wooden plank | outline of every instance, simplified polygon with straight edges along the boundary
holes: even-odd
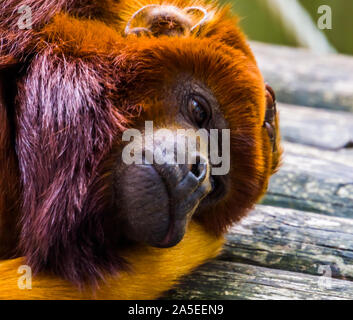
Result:
[[[353,220],[326,216],[312,213],[260,205],[239,224],[232,227],[227,236],[227,241],[221,259],[229,261],[238,262],[279,269],[316,275],[322,275],[324,270],[331,273],[331,277],[342,279],[353,280]]]
[[[283,164],[279,171],[271,179],[268,192],[262,203],[279,207],[292,208],[335,216],[353,218],[353,150],[349,149],[342,150],[338,152],[326,151],[297,144],[283,142],[284,150]]]
[[[333,279],[327,280],[322,277],[260,267],[224,261],[214,261],[203,266],[191,275],[185,277],[180,286],[176,289],[172,290],[165,295],[164,299],[225,299],[229,300],[234,299],[242,299],[275,300],[275,299],[300,300],[316,299],[318,300],[353,299],[353,283],[349,281]]]
[[[166,294],[165,298],[182,299],[353,299],[353,282],[349,281],[353,279],[353,220],[349,219],[338,218],[286,209],[263,206],[259,205],[253,212],[230,230],[224,250],[218,261],[213,261],[201,267],[189,276],[185,277],[179,286]]]
[[[305,49],[298,49],[281,46],[277,46],[252,42],[251,46],[266,81],[272,85],[276,92],[279,101],[287,103],[299,105],[333,109],[353,112],[353,58],[348,56],[330,54],[326,55],[312,52]]]
[[[323,149],[332,150],[337,150],[343,148],[353,147],[353,114],[345,112],[326,110],[320,110],[313,108],[278,103],[278,108],[280,116],[281,134],[283,139],[292,142],[312,146]]]

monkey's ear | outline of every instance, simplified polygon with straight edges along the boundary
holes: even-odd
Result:
[[[267,84],[265,85],[266,89],[266,111],[263,126],[267,131],[271,142],[272,148],[272,152],[275,152],[277,147],[275,141],[276,143],[276,130],[275,123],[277,112],[276,103],[276,99],[275,94],[272,88],[272,87]]]
[[[152,35],[156,37],[163,35],[188,35],[206,22],[209,18],[209,13],[203,7],[193,6],[182,9],[173,6],[153,4],[148,4],[136,11],[127,23],[125,30],[125,35],[133,34],[138,35]]]
[[[265,84],[266,92],[266,109],[265,118],[263,124],[263,128],[265,128],[268,134],[270,140],[272,152],[272,171],[274,172],[278,166],[280,161],[281,153],[281,149],[279,143],[280,139],[279,130],[279,125],[275,92],[269,84]]]

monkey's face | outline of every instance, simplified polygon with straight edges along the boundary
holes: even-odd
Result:
[[[230,155],[229,132],[218,102],[211,90],[206,85],[189,75],[183,74],[162,89],[163,95],[145,101],[145,111],[141,114],[132,131],[126,130],[121,140],[130,140],[122,145],[121,157],[115,175],[115,204],[119,212],[118,217],[119,224],[124,226],[125,235],[130,239],[160,247],[169,247],[175,245],[182,239],[189,221],[200,208],[209,206],[223,199],[227,194],[229,187],[229,169]],[[219,151],[223,161],[219,161]]]
[[[151,40],[147,50],[140,38],[142,48],[139,52],[141,64],[136,70],[134,88],[140,89],[130,96],[131,101],[142,106],[142,110],[119,141],[124,141],[119,147],[117,163],[114,173],[114,207],[117,213],[115,221],[128,239],[159,247],[175,246],[184,236],[189,221],[193,218],[205,223],[209,229],[217,233],[227,224],[240,218],[253,204],[266,187],[270,173],[271,153],[267,134],[263,127],[265,108],[265,85],[254,62],[241,52],[219,44],[212,44],[209,40],[191,39],[178,39],[172,46],[168,39]],[[229,211],[228,215],[217,215],[218,210]]]

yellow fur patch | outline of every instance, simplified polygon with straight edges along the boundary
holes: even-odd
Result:
[[[107,278],[106,283],[101,284],[99,289],[94,293],[89,290],[81,292],[69,283],[59,278],[49,275],[41,274],[33,278],[32,289],[19,289],[18,280],[21,276],[18,272],[18,267],[24,263],[22,258],[0,262],[0,299],[156,299],[164,292],[172,287],[182,276],[191,272],[194,268],[218,255],[224,242],[223,237],[217,238],[204,231],[200,225],[192,222],[184,238],[177,246],[167,249],[161,249],[144,246],[140,246],[122,254],[131,264],[132,269],[128,272],[123,272],[117,276]]]

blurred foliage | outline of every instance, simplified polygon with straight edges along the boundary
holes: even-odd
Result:
[[[240,24],[250,39],[271,43],[287,45],[293,46],[297,46],[296,40],[288,34],[279,19],[272,13],[268,9],[263,0],[223,0],[223,2],[230,2],[233,6],[234,10],[240,18]],[[332,30],[323,30],[326,36],[331,43],[340,53],[353,54],[353,0],[300,0],[300,2],[307,10],[316,24],[320,16],[317,12],[320,5],[329,5],[332,9]]]

